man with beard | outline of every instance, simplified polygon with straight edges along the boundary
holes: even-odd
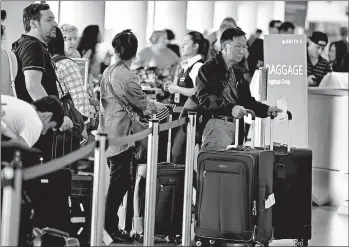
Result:
[[[47,43],[56,37],[56,30],[57,24],[54,15],[50,9],[49,5],[40,3],[30,5],[23,10],[23,23],[26,34],[23,34],[19,40],[12,44],[12,48],[16,55],[18,62],[18,72],[15,81],[15,87],[18,98],[29,103],[49,95],[59,96],[56,84],[57,79],[54,67],[51,60],[51,57],[47,49],[48,48]],[[64,121],[60,129],[63,131],[72,127],[73,125],[70,119],[65,116]]]

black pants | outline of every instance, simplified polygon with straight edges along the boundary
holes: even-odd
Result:
[[[117,213],[120,206],[126,193],[131,187],[130,169],[130,165],[133,153],[133,149],[129,149],[119,154],[111,157],[106,160],[110,169],[110,181],[106,200],[105,215],[105,230],[111,235],[118,231],[119,219]]]

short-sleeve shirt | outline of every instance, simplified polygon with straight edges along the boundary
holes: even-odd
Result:
[[[326,59],[321,56],[320,55],[318,61],[314,66],[311,62],[309,55],[307,55],[307,76],[314,75],[315,77],[314,81],[316,82],[316,85],[313,86],[319,86],[319,85],[323,78],[327,73],[332,72],[332,69],[330,64]]]
[[[38,141],[41,134],[43,127],[42,121],[40,119],[36,111],[32,105],[24,101],[14,97],[6,95],[1,95],[1,103],[6,103],[2,107],[2,109],[5,113],[5,115],[1,117],[1,121],[6,124],[6,127],[17,136],[23,138],[30,148]]]
[[[15,85],[17,96],[18,98],[30,103],[33,101],[27,90],[25,82],[24,71],[29,70],[38,70],[43,72],[41,83],[48,95],[54,95],[58,97],[58,92],[56,84],[57,79],[51,56],[48,51],[48,45],[40,41],[36,38],[28,35],[23,35],[18,41],[13,44],[13,49],[17,57],[18,63],[18,72],[15,81]]]

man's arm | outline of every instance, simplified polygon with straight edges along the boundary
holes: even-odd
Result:
[[[47,93],[43,87],[41,83],[43,72],[39,70],[25,70],[24,73],[25,81],[27,90],[29,94],[33,100],[34,101],[44,97],[47,96]]]
[[[215,71],[207,71],[204,66],[200,68],[197,78],[196,76],[196,83],[197,91],[196,96],[198,100],[200,108],[204,111],[209,111],[228,116],[231,116],[232,110],[235,105],[234,103],[227,102],[220,93],[218,93],[217,89],[210,80],[207,75],[211,73],[215,74]]]
[[[254,97],[252,97],[248,82],[246,81],[244,81],[241,85],[243,88],[243,105],[246,109],[250,109],[251,110],[255,113],[257,117],[264,118],[268,117],[268,112],[269,106],[258,101],[256,101]]]
[[[19,61],[22,65],[27,90],[29,94],[34,101],[46,96],[47,96],[47,93],[43,87],[41,83],[42,77],[45,70],[44,51],[42,45],[38,42],[33,42],[28,44],[21,50],[19,55],[22,59]]]

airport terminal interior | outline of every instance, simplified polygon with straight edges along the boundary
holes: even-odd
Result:
[[[1,246],[249,246],[348,246],[348,106],[349,50],[348,35],[349,1],[39,1],[23,1],[1,0],[1,14],[1,219]]]

